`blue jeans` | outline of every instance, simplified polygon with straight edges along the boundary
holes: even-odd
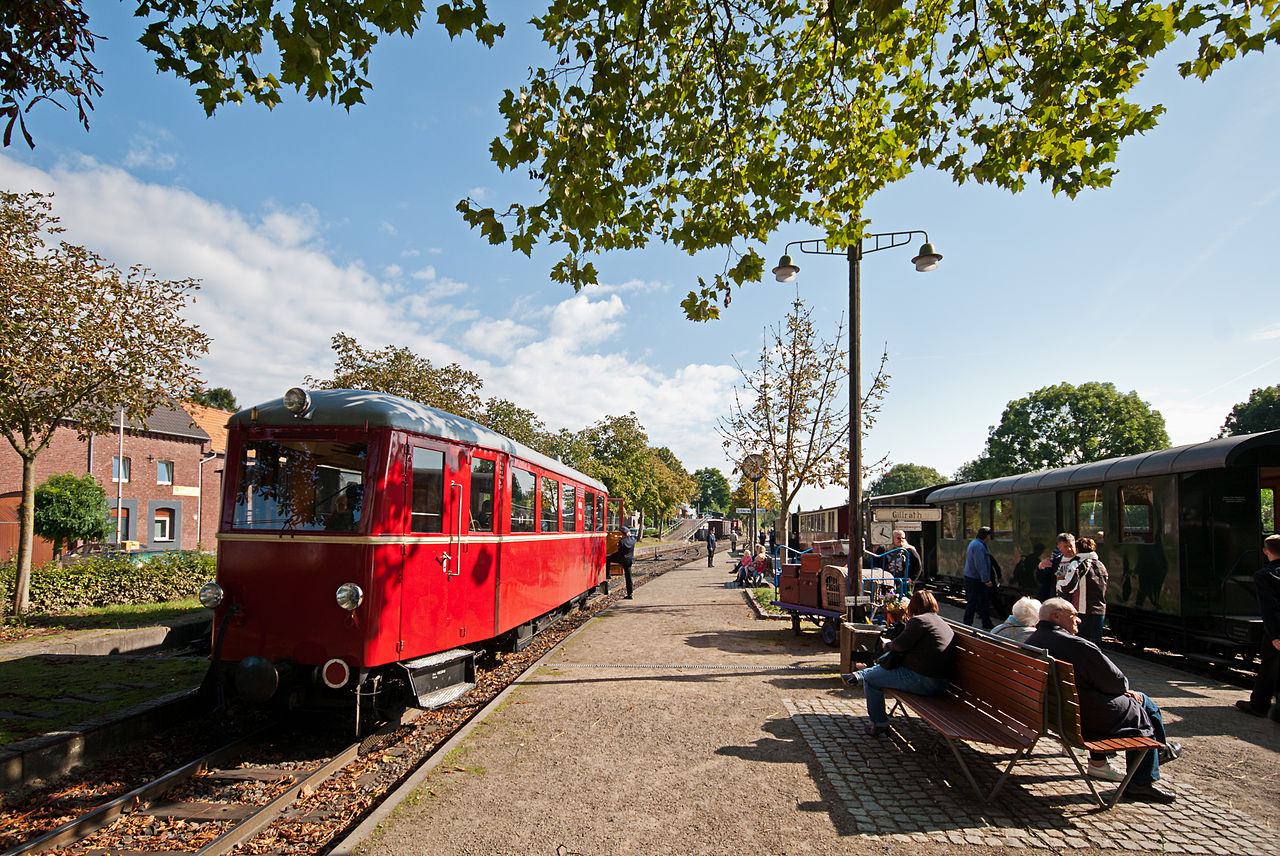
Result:
[[[1102,639],[1102,631],[1105,619],[1105,615],[1100,615],[1091,614],[1082,616],[1078,636],[1092,642],[1096,645],[1100,646]]]
[[[980,620],[984,629],[992,629],[993,625],[990,616],[990,597],[991,589],[978,578],[965,577],[966,603],[963,622],[967,625],[972,625],[975,613]]]
[[[944,692],[950,684],[950,679],[927,677],[904,667],[888,670],[876,665],[857,672],[864,687],[869,717],[873,726],[887,725],[888,719],[885,708],[884,689],[899,689],[920,695],[931,696],[938,695]]]
[[[1141,786],[1153,783],[1160,779],[1158,749],[1149,750],[1131,779],[1131,785]],[[1167,741],[1161,711],[1153,700],[1145,694],[1141,694],[1141,704],[1149,716],[1153,726],[1152,738],[1163,744]],[[1126,770],[1130,769],[1140,754],[1141,750],[1126,752]],[[1107,757],[1103,755],[1090,757]]]

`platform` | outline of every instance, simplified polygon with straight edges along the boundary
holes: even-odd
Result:
[[[411,792],[398,794],[362,841],[345,841],[334,853],[423,854],[584,854],[893,853],[1012,852],[1113,852],[1275,854],[1280,851],[1280,725],[1229,709],[1242,690],[1117,656],[1135,684],[1162,705],[1170,733],[1187,747],[1182,759],[1163,767],[1163,782],[1179,799],[1168,807],[1123,803],[1110,812],[1094,812],[1086,784],[1061,776],[1070,765],[1049,742],[1017,770],[995,807],[981,807],[945,747],[930,753],[925,736],[909,723],[888,739],[864,738],[865,702],[836,678],[838,653],[822,644],[816,631],[796,637],[784,623],[756,620],[740,590],[723,586],[728,564],[709,569],[702,557],[637,589],[635,596],[585,627],[518,688]],[[975,765],[994,778],[995,761]]]

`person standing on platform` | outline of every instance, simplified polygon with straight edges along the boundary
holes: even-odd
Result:
[[[1257,678],[1250,698],[1237,701],[1235,706],[1242,711],[1257,716],[1269,715],[1273,721],[1280,722],[1280,534],[1272,534],[1264,540],[1263,553],[1268,562],[1254,574],[1255,590],[1264,627],[1261,655]],[[1272,708],[1273,699],[1277,707]]]
[[[1081,615],[1080,636],[1100,646],[1106,611],[1105,597],[1109,579],[1109,574],[1105,566],[1098,557],[1096,551],[1096,543],[1092,538],[1083,537],[1078,540],[1080,552],[1076,554],[1074,565],[1066,577],[1058,583],[1057,595],[1070,601]]]
[[[625,599],[631,599],[633,591],[632,570],[636,540],[628,526],[624,526],[620,528],[621,537],[618,543],[616,551],[608,556],[607,562],[621,565],[624,574],[626,591]]]
[[[730,546],[731,556],[737,552],[737,543],[738,537],[736,529],[731,528],[729,536],[730,540]]]
[[[708,567],[713,567],[713,559],[716,549],[716,535],[713,528],[708,527],[707,531],[706,540]]]
[[[1038,564],[1035,577],[1037,582],[1037,594],[1036,599],[1042,602],[1055,596],[1058,579],[1066,573],[1061,571],[1063,564],[1074,561],[1076,554],[1075,536],[1070,533],[1060,533],[1057,537],[1057,547],[1049,558],[1044,559]]]
[[[975,615],[981,620],[983,629],[991,630],[994,626],[990,616],[991,591],[994,585],[991,567],[991,558],[987,545],[993,534],[991,527],[983,526],[978,529],[975,537],[968,545],[963,573],[966,591],[966,606],[963,619],[965,625],[972,625]]]

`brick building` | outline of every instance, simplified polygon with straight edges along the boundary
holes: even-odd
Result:
[[[36,460],[36,485],[57,473],[92,474],[105,489],[112,516],[117,519],[121,541],[137,541],[143,549],[214,549],[226,443],[225,426],[229,413],[189,404],[190,414],[175,404],[158,408],[143,424],[128,419],[123,434],[123,463],[120,452],[120,433],[117,420],[111,432],[80,439],[71,423],[58,428],[49,446]],[[16,554],[18,539],[18,508],[21,498],[21,459],[7,442],[0,445],[0,562]],[[40,564],[52,558],[50,545],[37,537],[32,564]],[[107,539],[115,543],[115,532]]]

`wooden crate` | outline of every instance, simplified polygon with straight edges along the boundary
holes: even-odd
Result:
[[[876,625],[842,622],[840,632],[840,673],[846,674],[866,664],[869,659],[870,652],[874,652],[881,628]],[[860,655],[856,663],[854,659],[855,654]]]

